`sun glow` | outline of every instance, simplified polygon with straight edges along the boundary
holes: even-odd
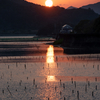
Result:
[[[51,0],[46,0],[45,5],[48,7],[52,7],[53,5],[53,1]]]

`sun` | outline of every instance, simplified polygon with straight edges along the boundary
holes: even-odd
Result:
[[[46,0],[45,3],[46,6],[48,7],[52,7],[53,5],[53,1],[51,0]]]

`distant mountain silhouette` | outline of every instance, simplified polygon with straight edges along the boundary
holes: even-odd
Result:
[[[93,9],[96,13],[100,14],[100,2],[96,3],[83,6],[81,7],[86,9],[90,8]]]
[[[50,24],[51,26],[52,24],[54,28],[51,29],[57,28],[60,29],[60,25],[61,26],[67,23],[68,24],[75,26],[80,20],[82,20],[86,19],[91,20],[97,18],[99,15],[94,12],[93,10],[89,9],[81,9],[83,8],[75,9],[67,9],[67,10],[63,8],[56,6],[58,7],[53,7],[51,8],[34,4],[23,0],[0,0],[0,30],[31,30],[38,29],[38,30]]]
[[[78,9],[75,7],[71,6],[66,9]]]

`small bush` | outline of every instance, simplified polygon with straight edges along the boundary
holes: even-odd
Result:
[[[64,39],[60,39],[56,40],[53,44],[53,45],[57,45],[62,44],[63,40]]]

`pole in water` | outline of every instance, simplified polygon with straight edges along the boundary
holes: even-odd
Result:
[[[77,99],[79,100],[79,91],[77,91]]]
[[[90,86],[90,82],[88,80],[88,86]]]
[[[4,90],[2,90],[3,95],[4,94]]]
[[[97,89],[97,84],[95,87],[96,91]]]
[[[95,78],[95,81],[97,81],[97,78]]]
[[[63,82],[63,87],[65,90],[65,84]]]
[[[74,90],[72,90],[72,93],[74,93]]]
[[[85,85],[85,92],[87,92],[87,85]]]
[[[72,83],[73,85],[73,78],[71,78]]]
[[[33,81],[33,85],[35,85],[35,78]]]
[[[24,66],[26,70],[26,63]]]
[[[74,81],[75,89],[76,87],[76,81]]]
[[[8,68],[9,70],[9,66],[8,64]]]
[[[61,84],[61,78],[60,80],[60,86]]]
[[[56,92],[56,88],[57,88],[55,85],[55,90]]]
[[[57,64],[57,69],[58,67],[58,62]]]
[[[37,88],[37,85],[35,85],[35,88]]]
[[[7,88],[7,89],[11,96],[12,96],[12,93],[10,91],[8,87]]]
[[[94,98],[94,92],[92,90],[92,95]]]

